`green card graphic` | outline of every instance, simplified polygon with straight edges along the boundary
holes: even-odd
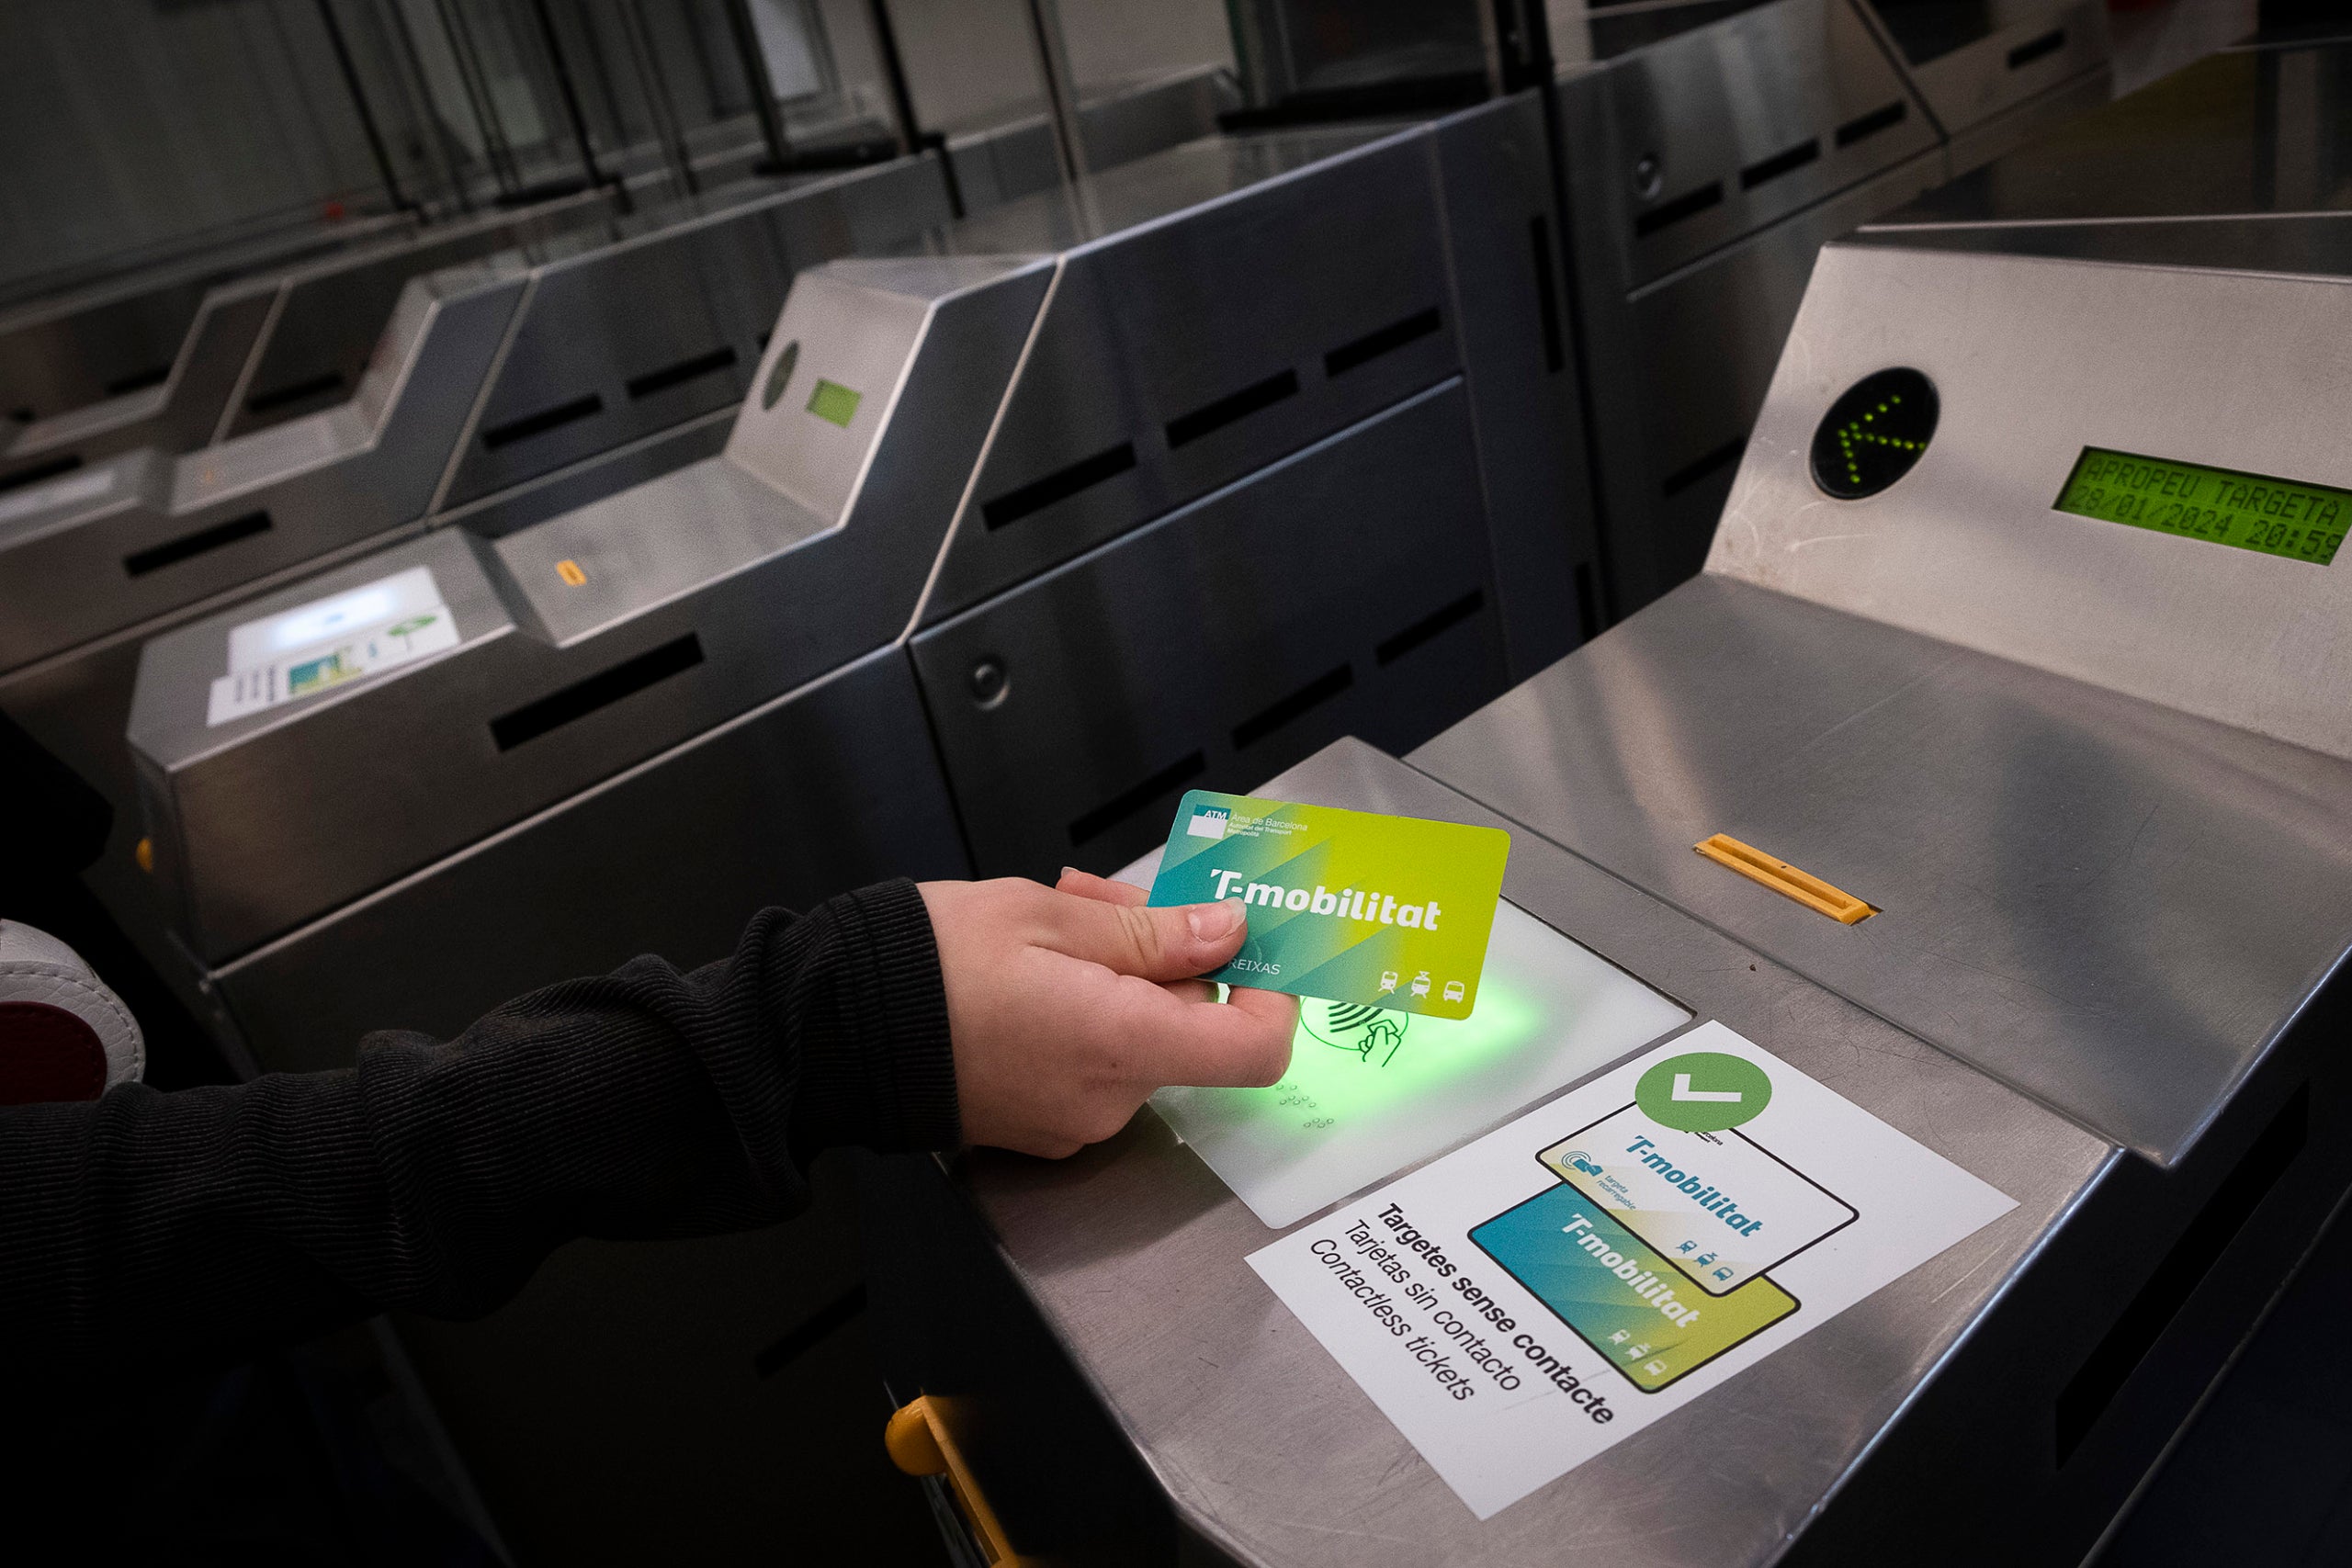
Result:
[[[1499,829],[1194,790],[1181,803],[1149,901],[1158,907],[1238,899],[1248,907],[1250,934],[1239,954],[1213,979],[1353,1005],[1455,1019],[1468,1018],[1474,1009],[1509,851],[1509,834]]]

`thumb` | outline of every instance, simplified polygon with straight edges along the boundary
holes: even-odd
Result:
[[[1247,917],[1238,901],[1159,908],[1114,904],[1075,895],[1057,897],[1054,911],[1039,944],[1079,959],[1102,964],[1116,972],[1159,982],[1191,977],[1221,966],[1238,951],[1246,935]]]

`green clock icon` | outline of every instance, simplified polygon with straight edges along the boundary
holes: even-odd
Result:
[[[1738,1126],[1763,1111],[1773,1094],[1770,1080],[1763,1070],[1742,1056],[1713,1052],[1693,1052],[1671,1056],[1644,1072],[1636,1086],[1636,1100],[1641,1111],[1661,1125],[1679,1131],[1697,1133],[1720,1131]]]

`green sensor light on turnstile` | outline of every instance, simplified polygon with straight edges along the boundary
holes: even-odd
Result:
[[[1271,1088],[1242,1091],[1295,1114],[1298,1124],[1313,1130],[1413,1097],[1433,1084],[1460,1075],[1523,1044],[1535,1032],[1541,1015],[1532,1000],[1490,973],[1481,984],[1475,1010],[1468,1019],[1452,1020],[1310,998],[1303,1000],[1288,1073]]]
[[[831,380],[819,378],[807,407],[809,412],[845,429],[850,425],[862,400],[862,394]]]

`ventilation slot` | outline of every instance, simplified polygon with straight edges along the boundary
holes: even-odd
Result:
[[[136,578],[272,529],[271,518],[266,511],[259,511],[233,518],[125,557],[122,563],[128,577]]]
[[[697,636],[690,634],[662,645],[492,720],[490,728],[499,751],[506,751],[614,704],[705,661]]]
[[[1068,466],[983,504],[984,522],[990,530],[1001,528],[1136,467],[1132,443],[1124,443]]]
[[[1351,666],[1343,663],[1238,725],[1232,732],[1235,748],[1243,750],[1350,688],[1352,683]]]
[[[2057,52],[2064,48],[2067,40],[2066,29],[2058,28],[2031,39],[2009,51],[2007,59],[2008,69],[2016,70]]]
[[[1843,149],[1903,122],[1908,113],[1905,101],[1897,100],[1845,122],[1838,127],[1834,133],[1835,146]]]
[[[1636,215],[1634,221],[1634,231],[1637,237],[1646,237],[1716,206],[1724,198],[1721,181],[1713,181],[1672,200]]]
[[[0,492],[28,487],[75,470],[83,466],[82,457],[73,454],[65,454],[0,479]]]
[[[1476,615],[1483,606],[1483,590],[1473,590],[1470,593],[1450,604],[1380,644],[1375,650],[1376,662],[1384,668],[1419,648],[1453,626]]]
[[[1204,407],[1170,421],[1166,427],[1167,442],[1173,450],[1294,396],[1300,387],[1295,373],[1287,369]]]
[[[339,389],[345,382],[340,372],[329,371],[310,378],[252,395],[247,401],[248,412],[258,414]]]
[[[105,392],[107,397],[117,397],[160,385],[168,379],[171,367],[166,365],[151,367],[119,378],[106,385]]]
[[[1073,846],[1084,844],[1205,770],[1204,754],[1197,750],[1142,783],[1072,821],[1069,830]]]
[[[485,430],[481,440],[487,450],[494,450],[599,413],[605,409],[601,397],[594,393]]]
[[[1728,441],[1666,476],[1661,482],[1662,498],[1670,499],[1702,482],[1726,467],[1736,464],[1744,454],[1747,439],[1743,436]]]
[[[2055,1461],[2063,1467],[2306,1143],[2309,1127],[2310,1086],[2300,1088],[2231,1170],[2055,1400]]]
[[[1817,137],[1808,139],[1779,153],[1744,168],[1739,176],[1742,191],[1752,190],[1815,162],[1821,153]]]
[[[731,367],[737,363],[737,353],[732,346],[724,346],[629,379],[626,383],[627,393],[632,400],[641,400],[671,388]]]
[[[1535,267],[1540,325],[1547,371],[1555,375],[1565,367],[1565,351],[1552,249],[1546,219],[1539,214],[1530,221],[1531,245]]]
[[[1442,323],[1441,312],[1435,308],[1430,308],[1335,348],[1325,355],[1326,377],[1335,378],[1420,338],[1437,333]]]

